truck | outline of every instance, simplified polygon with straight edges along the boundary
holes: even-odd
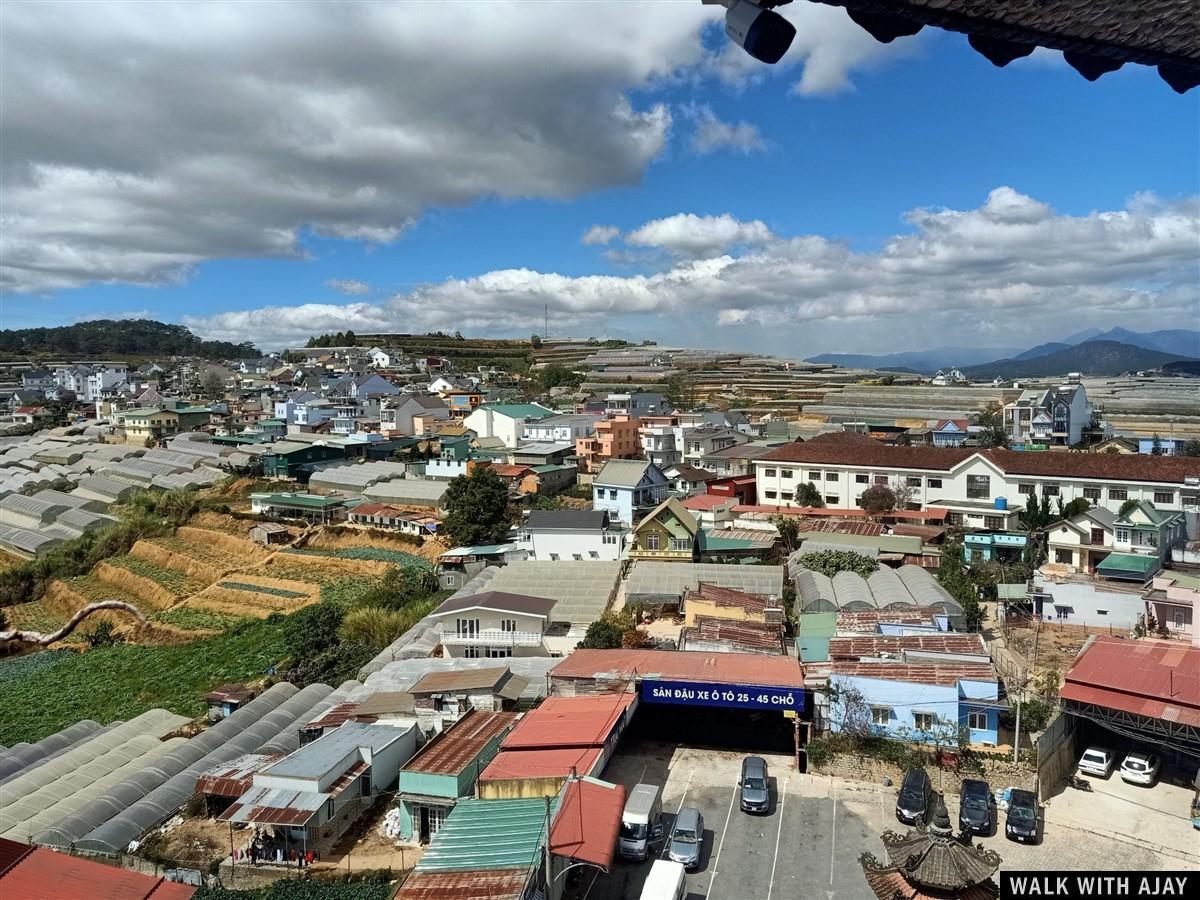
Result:
[[[651,843],[662,838],[660,791],[656,785],[639,783],[630,791],[622,814],[618,850],[623,858],[641,861],[649,857]]]

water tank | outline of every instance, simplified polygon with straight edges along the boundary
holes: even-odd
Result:
[[[1003,497],[997,497],[994,501],[995,509],[1000,510],[1008,510],[1007,498]]]

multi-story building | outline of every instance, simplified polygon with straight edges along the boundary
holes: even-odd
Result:
[[[596,422],[595,432],[592,436],[578,439],[576,443],[576,453],[579,458],[578,463],[580,470],[587,473],[597,473],[609,460],[632,459],[639,457],[641,448],[638,436],[639,420],[624,414]]]
[[[587,437],[594,434],[597,422],[603,419],[601,415],[593,413],[567,413],[552,415],[537,421],[526,421],[522,437],[524,441],[539,443],[553,443],[570,442],[574,444],[578,439]]]
[[[553,599],[493,591],[449,599],[430,615],[440,623],[443,646],[448,657],[499,658],[517,656],[548,656],[549,652],[544,643],[544,637],[555,603]]]
[[[633,392],[629,393],[614,393],[607,396],[605,403],[605,413],[609,415],[625,415],[634,419],[650,415],[662,415],[671,411],[671,407],[662,394],[654,392]]]
[[[680,439],[681,461],[697,468],[704,468],[704,461],[711,454],[738,445],[749,442],[749,436],[736,430],[721,426],[702,426],[700,427],[683,429]]]
[[[517,543],[527,549],[530,559],[543,561],[568,560],[617,560],[623,558],[628,530],[612,520],[607,512],[594,510],[533,510],[521,526]]]
[[[381,408],[380,413],[381,431],[407,435],[417,435],[413,420],[414,416],[424,416],[443,421],[451,418],[451,412],[442,398],[432,394],[414,394],[401,395],[387,401]]]
[[[625,524],[631,524],[643,514],[664,501],[669,493],[669,482],[661,470],[652,463],[642,460],[609,460],[593,479],[593,509],[609,512],[611,518]]]
[[[916,510],[939,506],[950,511],[948,522],[1005,531],[1016,523],[1014,513],[1030,494],[1068,502],[1078,497],[1115,512],[1129,499],[1149,501],[1162,510],[1200,509],[1200,459],[1055,452],[1042,453],[989,449],[886,446],[862,435],[835,433],[777,447],[752,462],[756,470],[759,505],[792,506],[796,485],[809,480],[820,487],[827,506],[856,507],[863,491],[873,484],[888,484],[907,494],[906,505]]]
[[[515,448],[520,445],[527,423],[539,421],[555,414],[553,410],[535,403],[517,404],[484,403],[474,410],[464,418],[463,424],[476,434],[477,438],[499,438],[506,448]]]
[[[644,417],[640,420],[639,437],[643,457],[664,469],[681,461],[682,455],[678,442],[680,421],[677,415]]]
[[[1062,386],[1026,390],[1014,401],[1005,406],[1003,412],[1004,425],[1010,444],[1016,447],[1033,446],[1071,446],[1081,442],[1084,430],[1090,426],[1093,410],[1086,396],[1086,389],[1080,384],[1067,384]]]

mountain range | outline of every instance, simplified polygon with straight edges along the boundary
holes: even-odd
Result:
[[[1200,330],[1173,329],[1139,333],[1119,326],[1107,331],[1091,328],[1073,334],[1062,340],[1043,343],[1026,349],[986,347],[980,348],[944,346],[925,351],[910,351],[888,354],[826,354],[810,357],[810,361],[850,367],[931,374],[938,369],[959,368],[969,377],[1025,377],[1041,375],[1061,375],[1071,372],[1098,375],[1157,368],[1174,360],[1200,358]]]

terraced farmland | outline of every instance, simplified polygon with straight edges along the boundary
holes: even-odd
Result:
[[[349,559],[321,554],[280,552],[256,571],[274,578],[323,584],[344,579],[349,576],[378,577],[386,573],[391,564],[379,560]]]
[[[289,613],[320,599],[320,585],[313,581],[285,580],[254,573],[240,573],[235,577],[230,577],[214,584],[184,601],[182,607],[191,610],[211,612],[227,616],[263,618],[275,612]]]
[[[323,556],[344,559],[376,561],[401,566],[414,566],[422,568],[433,568],[429,560],[412,553],[378,547],[351,547],[336,549],[311,548],[299,549],[288,549],[281,552],[292,554],[300,554],[312,556]]]
[[[208,585],[207,581],[172,568],[160,565],[138,556],[128,555],[109,559],[101,565],[128,572],[140,579],[147,580],[167,591],[176,599],[183,598],[202,589]],[[118,584],[116,573],[103,572],[101,577]]]

